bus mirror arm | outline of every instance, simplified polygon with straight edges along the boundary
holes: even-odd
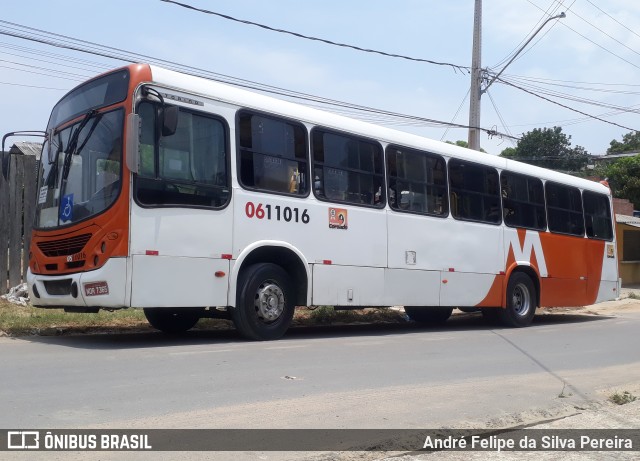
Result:
[[[9,172],[11,165],[11,150],[5,152],[5,145],[6,139],[13,136],[42,137],[46,138],[46,132],[42,131],[31,130],[27,131],[18,131],[6,133],[2,138],[1,148],[0,153],[0,170],[6,182],[10,176]]]
[[[10,160],[10,155],[8,152],[4,152],[4,148],[0,153],[0,171],[1,171],[5,181],[8,181],[9,177],[9,172],[8,172]]]
[[[177,129],[178,122],[179,108],[176,106],[163,106],[161,112],[161,119],[162,135],[163,137],[170,136],[174,135]]]
[[[129,114],[127,120],[127,131],[126,154],[126,163],[129,170],[133,173],[137,173],[139,168],[140,154],[140,116],[137,114]]]

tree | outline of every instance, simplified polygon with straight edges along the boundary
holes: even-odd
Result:
[[[615,140],[610,141],[610,146],[607,150],[607,154],[614,154],[632,152],[636,152],[640,151],[640,131],[633,131],[623,135],[622,142]]]
[[[459,146],[460,147],[468,148],[468,142],[463,140],[459,140],[455,142],[446,140],[446,143]],[[482,152],[486,152],[484,149],[480,148],[481,153]]]
[[[586,165],[590,156],[582,146],[571,147],[570,136],[563,133],[561,126],[551,128],[537,128],[523,135],[518,142],[516,147],[503,150],[500,156],[546,168],[563,171],[581,171]]]
[[[612,163],[607,167],[606,172],[609,184],[615,197],[627,199],[633,203],[635,209],[640,209],[640,154],[632,157],[622,158]]]

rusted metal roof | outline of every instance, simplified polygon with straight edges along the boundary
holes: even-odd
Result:
[[[29,155],[35,156],[39,160],[42,148],[42,143],[23,141],[25,142],[18,142],[14,143],[10,150],[10,154]]]

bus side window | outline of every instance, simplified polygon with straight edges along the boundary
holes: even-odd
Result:
[[[452,214],[455,219],[483,222],[491,224],[500,224],[502,220],[498,173],[494,168],[470,162],[453,159],[448,163],[450,190],[451,197],[456,196],[456,206],[452,208]]]
[[[395,210],[437,216],[446,216],[448,212],[446,177],[446,164],[444,158],[433,154],[397,146],[388,146],[386,150],[387,167],[390,189],[390,207]]]
[[[307,195],[308,188],[307,136],[305,127],[298,123],[269,116],[242,111],[238,116],[239,146],[239,176],[240,182],[245,188],[292,195]]]
[[[376,142],[318,128],[314,128],[311,133],[314,173],[314,193],[318,198],[332,201],[380,208],[384,207],[386,193],[384,183],[384,168],[382,150],[381,146]]]
[[[585,191],[583,194],[583,200],[587,237],[595,239],[609,240],[613,239],[612,221],[608,195]]]
[[[503,204],[503,211],[504,221],[507,226],[514,227],[520,227],[546,231],[545,203],[544,198],[543,183],[539,178],[503,171],[500,178],[501,182],[501,192]]]
[[[547,210],[549,229],[552,232],[579,236],[583,236],[585,232],[581,194],[579,188],[548,182],[545,185]]]

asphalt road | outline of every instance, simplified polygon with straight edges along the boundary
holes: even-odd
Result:
[[[233,330],[190,333],[184,338],[168,338],[159,333],[10,338],[0,338],[0,428],[76,428],[99,427],[130,428],[422,428],[509,425],[509,415],[519,414],[519,419],[544,420],[552,409],[576,407],[602,397],[598,390],[640,382],[640,310],[633,310],[610,315],[558,314],[537,316],[531,328],[507,329],[486,325],[478,315],[458,315],[440,328],[422,327],[412,323],[293,328],[280,342],[245,342]]]

